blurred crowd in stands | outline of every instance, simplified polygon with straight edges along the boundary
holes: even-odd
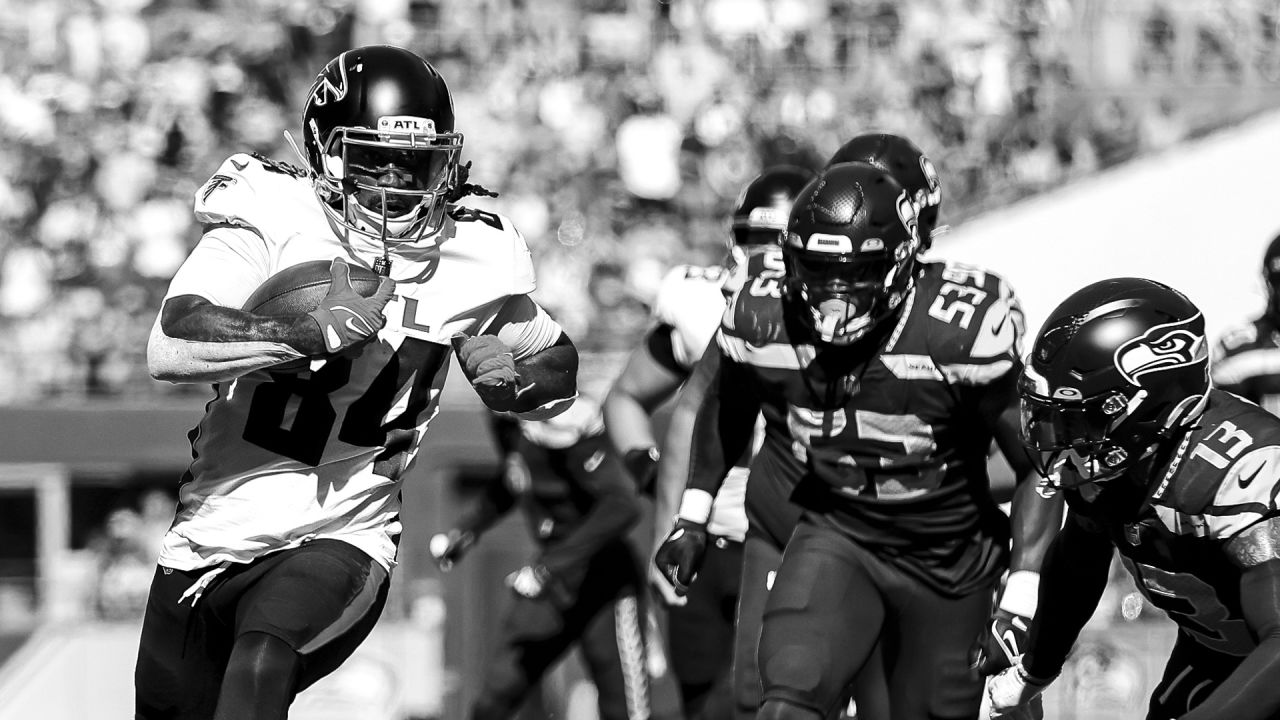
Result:
[[[845,138],[873,128],[909,135],[932,155],[944,178],[944,221],[954,223],[1261,110],[1280,77],[1273,1],[1255,0],[1109,3],[1102,0],[538,0],[26,0],[0,3],[0,336],[0,402],[92,395],[152,397],[183,390],[150,382],[144,364],[146,339],[168,279],[199,236],[190,214],[192,193],[232,151],[255,151],[293,161],[281,132],[297,130],[303,94],[322,63],[348,46],[382,41],[411,47],[433,60],[449,81],[474,180],[502,194],[473,204],[506,213],[526,235],[539,265],[539,300],[552,309],[585,350],[621,350],[647,320],[647,304],[666,267],[680,262],[713,263],[723,256],[727,213],[739,188],[763,166],[781,162],[818,166]]]

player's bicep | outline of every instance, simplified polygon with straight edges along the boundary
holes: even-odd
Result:
[[[1241,607],[1244,619],[1252,634],[1259,639],[1280,636],[1280,558],[1273,555],[1268,559],[1249,567],[1242,573],[1240,588]]]
[[[630,397],[650,413],[675,392],[686,378],[688,373],[663,360],[655,351],[655,345],[661,353],[661,340],[654,342],[653,337],[664,335],[664,329],[669,330],[670,326],[660,325],[652,330],[644,343],[632,352],[624,369],[615,382],[611,394],[616,392]]]
[[[545,310],[527,295],[512,295],[502,301],[489,321],[482,325],[482,333],[497,336],[508,347],[512,349],[514,358],[518,361],[527,358],[555,345],[563,335],[563,329]]]
[[[1248,527],[1227,542],[1225,549],[1232,562],[1239,567],[1246,570],[1273,561],[1280,561],[1280,517],[1270,517]]]

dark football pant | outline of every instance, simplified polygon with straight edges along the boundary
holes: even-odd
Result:
[[[762,700],[762,685],[757,660],[766,602],[784,554],[771,539],[755,533],[749,535],[745,543],[734,644],[733,677],[735,707],[734,720],[749,720],[755,717]],[[887,720],[889,716],[887,684],[878,644],[872,649],[872,654],[849,688],[844,693],[838,707],[828,713],[828,717],[839,717],[844,705],[843,700],[852,695],[857,700],[858,720]]]
[[[650,718],[650,687],[648,665],[649,626],[637,558],[623,542],[615,542],[594,555],[573,600],[560,606],[548,597],[533,599],[516,596],[503,621],[500,645],[487,661],[488,671],[472,713],[473,720],[507,720],[514,715],[532,688],[575,642],[579,643],[598,696],[601,720],[636,720]]]
[[[759,659],[765,702],[778,701],[826,717],[842,700],[847,686],[872,655],[877,641],[881,644],[888,682],[892,720],[973,719],[979,713],[983,682],[970,664],[969,653],[990,612],[991,588],[984,587],[958,599],[942,596],[834,528],[818,524],[805,515],[790,540],[765,607]]]
[[[1151,697],[1147,719],[1152,720],[1167,720],[1185,715],[1206,699],[1235,669],[1243,661],[1241,657],[1223,654],[1207,649],[1180,630],[1177,635],[1162,677]]]
[[[230,566],[218,573],[198,597],[180,600],[210,569],[187,571],[158,567],[153,579],[145,613],[135,674],[136,720],[210,720],[221,703],[248,704],[260,687],[283,695],[283,708],[255,707],[251,714],[240,714],[244,719],[281,718],[295,695],[340,666],[369,634],[383,609],[389,583],[388,572],[368,555],[343,541],[323,539],[262,557],[248,564]],[[282,647],[293,652],[281,658]]]
[[[668,608],[668,645],[673,670],[679,682],[685,716],[691,720],[728,720],[732,715],[733,702],[731,684],[735,619],[743,556],[743,543],[721,539],[708,549],[696,582],[692,584],[685,605]]]

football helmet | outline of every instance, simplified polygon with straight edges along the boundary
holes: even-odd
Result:
[[[458,184],[463,135],[456,132],[451,94],[443,78],[431,64],[409,50],[377,44],[345,51],[323,67],[310,89],[303,112],[304,159],[315,182],[317,193],[330,219],[349,230],[384,241],[415,241],[436,232],[442,226],[448,194]]]
[[[849,345],[864,337],[875,325],[895,313],[914,286],[920,242],[915,205],[908,192],[888,173],[864,162],[833,165],[808,184],[793,203],[783,248],[786,290],[789,304],[793,304],[821,342],[834,345]]]
[[[1116,278],[1096,282],[1075,292],[1052,311],[1036,338],[1019,381],[1022,436],[1042,474],[1062,487],[1114,479],[1187,429],[1203,411],[1209,391],[1208,345],[1202,313],[1182,293],[1157,282],[1139,278]]]
[[[897,135],[882,133],[865,133],[855,137],[847,142],[835,152],[828,162],[827,167],[846,162],[865,162],[888,172],[908,190],[917,206],[919,229],[923,251],[929,248],[936,230],[942,195],[939,176],[934,165],[921,149],[909,140]]]
[[[1280,235],[1271,241],[1264,255],[1262,271],[1267,299],[1267,308],[1266,312],[1274,324],[1280,326]]]
[[[726,263],[727,278],[723,289],[730,294],[742,286],[746,279],[749,254],[757,248],[780,245],[787,228],[788,215],[795,197],[815,175],[811,170],[794,165],[780,165],[767,168],[743,188],[733,208],[728,247],[729,253]]]

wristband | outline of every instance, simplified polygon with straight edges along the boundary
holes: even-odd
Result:
[[[682,519],[704,525],[709,521],[714,498],[711,494],[704,490],[698,489],[686,489],[682,495],[680,507],[677,516]]]
[[[999,604],[999,608],[1016,615],[1029,618],[1034,616],[1038,603],[1038,592],[1040,577],[1039,572],[1027,571],[1015,571],[1009,575]]]

